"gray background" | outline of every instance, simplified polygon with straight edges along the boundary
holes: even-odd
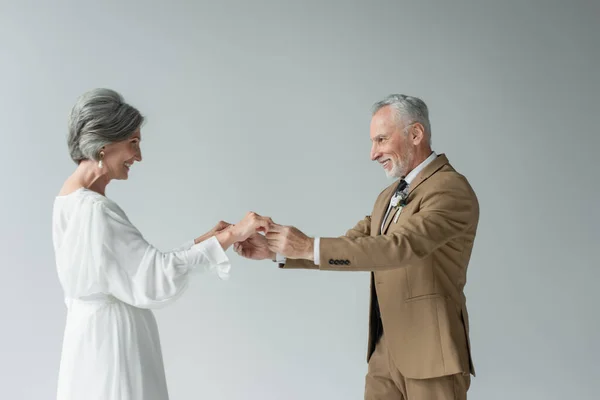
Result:
[[[457,169],[468,177],[481,201],[480,227],[468,275],[467,296],[472,322],[472,342],[478,377],[473,380],[470,399],[592,399],[598,396],[600,322],[597,302],[599,221],[596,153],[598,146],[598,1],[516,1],[456,2],[292,1],[151,2],[142,0],[101,2],[0,2],[0,113],[2,190],[0,235],[3,264],[0,340],[2,399],[53,399],[66,311],[55,272],[51,238],[52,199],[73,169],[65,141],[67,115],[77,96],[93,87],[114,87],[149,118],[143,132],[144,162],[133,167],[129,181],[110,184],[108,194],[119,203],[149,240],[164,250],[205,232],[221,218],[236,223],[249,209],[296,226],[311,235],[338,236],[369,212],[378,192],[389,183],[380,167],[369,160],[369,107],[388,93],[399,92],[422,97],[430,107],[435,151],[446,154]],[[188,293],[174,305],[157,312],[172,399],[361,399],[364,385],[369,274],[279,270],[270,262],[247,262],[230,251],[234,271],[229,283],[207,275],[197,277]]]

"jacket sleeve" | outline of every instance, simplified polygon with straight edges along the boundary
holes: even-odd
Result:
[[[439,190],[426,194],[421,202],[419,211],[403,220],[401,225],[388,234],[375,236],[344,236],[336,238],[321,238],[319,266],[309,263],[322,270],[373,271],[394,269],[408,266],[415,261],[429,256],[437,249],[453,239],[460,236],[478,222],[479,214],[479,206],[475,195],[466,181],[453,180],[447,184],[443,184]],[[289,267],[303,268],[305,261],[297,266],[295,260],[290,263]]]
[[[357,238],[362,237],[369,236],[371,232],[371,217],[372,216],[368,215],[357,223],[355,226],[347,231],[344,237],[351,238]],[[290,259],[288,258],[285,263],[280,263],[279,266],[281,268],[294,269],[319,269],[319,266],[313,263],[312,261],[303,259]],[[321,245],[320,249],[324,248]],[[323,241],[323,238],[319,239]]]

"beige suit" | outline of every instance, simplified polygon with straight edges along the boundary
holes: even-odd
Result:
[[[467,180],[450,165],[445,155],[441,154],[423,169],[410,184],[406,205],[395,221],[396,208],[391,210],[381,232],[381,225],[397,183],[391,185],[378,195],[372,212],[340,238],[320,238],[320,258],[318,266],[309,260],[289,259],[280,267],[289,269],[300,268],[346,271],[371,271],[371,298],[369,338],[367,360],[371,358],[384,331],[386,350],[395,366],[404,378],[415,379],[435,378],[457,374],[462,376],[475,375],[470,352],[469,321],[463,289],[466,283],[466,276],[479,218],[479,206],[477,198]]]

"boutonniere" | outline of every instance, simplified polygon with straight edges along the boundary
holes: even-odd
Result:
[[[397,223],[400,214],[404,206],[406,206],[407,202],[408,194],[406,188],[404,188],[406,189],[396,193],[395,193],[391,201],[391,206],[397,208],[397,209],[396,213],[394,217],[394,223]]]

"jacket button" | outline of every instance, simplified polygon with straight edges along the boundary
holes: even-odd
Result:
[[[332,259],[330,259],[329,262],[330,265],[333,265],[334,263]]]

